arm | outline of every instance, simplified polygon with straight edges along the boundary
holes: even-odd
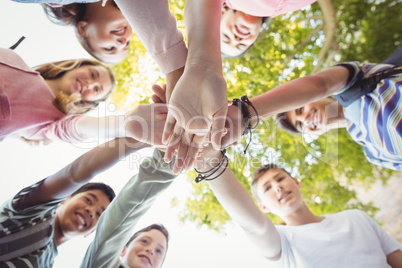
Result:
[[[258,209],[250,195],[237,179],[234,176],[229,167],[221,176],[211,181],[207,181],[210,187],[223,207],[232,218],[244,231],[253,244],[259,249],[266,258],[273,260],[279,260],[281,253],[281,242],[279,234],[270,219]],[[207,164],[199,168],[202,170],[210,170],[214,165],[208,165],[208,162],[217,162],[209,160],[221,158],[221,153],[216,151],[210,151],[206,153],[204,152],[202,156],[203,161],[197,159],[196,163],[203,162]]]
[[[99,117],[82,116],[78,117],[73,127],[78,136],[80,136],[83,140],[88,139],[109,139],[121,137],[130,137],[143,142],[155,145],[161,145],[162,131],[165,123],[167,112],[167,106],[163,104],[142,104],[144,105],[139,105],[124,115],[115,115],[98,118]]]
[[[187,55],[187,50],[181,33],[177,28],[175,18],[169,9],[169,4],[167,0],[114,0],[130,24],[134,31],[139,37],[145,47],[157,63],[163,73],[167,74],[184,66]]]
[[[52,200],[64,198],[71,194],[83,185],[91,180],[95,176],[101,172],[109,168],[119,161],[123,157],[143,147],[141,143],[132,139],[117,139],[108,142],[89,151],[78,158],[70,164],[54,174],[46,178],[39,186],[19,200],[14,204],[14,208],[18,209],[22,209],[51,201]]]
[[[402,251],[400,249],[391,253],[386,256],[387,258],[387,263],[393,268],[402,268]]]
[[[132,177],[128,183],[123,188],[100,218],[97,228],[95,238],[89,247],[82,263],[81,267],[85,268],[90,267],[104,268],[117,267],[119,256],[123,248],[131,235],[131,231],[138,221],[148,210],[152,205],[159,193],[168,187],[176,176],[171,171],[171,166],[163,162],[163,153],[157,150],[155,150],[152,158],[147,158],[140,166],[138,174]]]
[[[227,96],[226,83],[222,75],[222,65],[220,47],[220,31],[221,1],[211,0],[188,0],[185,6],[185,22],[188,35],[188,56],[184,72],[174,89],[169,102],[169,112],[163,135],[163,142],[168,145],[165,157],[166,161],[170,161],[176,148],[179,147],[175,170],[177,173],[183,168],[192,166],[196,154],[209,132],[213,133],[213,144],[215,148],[220,148],[221,141],[227,109]],[[176,141],[180,141],[178,147]]]
[[[349,72],[347,68],[340,66],[335,66],[313,75],[307,76],[293,80],[277,87],[265,93],[250,99],[257,110],[261,119],[269,117],[279,113],[289,111],[303,106],[309,103],[320,100],[324,98],[332,95],[342,90],[346,86],[349,76]]]

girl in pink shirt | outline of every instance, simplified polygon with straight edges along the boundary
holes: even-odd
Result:
[[[7,137],[14,137],[23,138],[34,141],[46,141],[59,140],[67,142],[81,142],[89,139],[125,137],[132,137],[138,140],[150,142],[150,138],[154,144],[161,144],[160,137],[166,117],[166,109],[164,105],[153,106],[149,105],[141,105],[121,116],[94,117],[82,115],[96,107],[109,96],[114,86],[114,78],[109,68],[96,61],[88,60],[70,60],[45,64],[33,70],[15,53],[11,50],[0,48],[0,141]],[[142,135],[144,134],[155,133],[155,135]],[[151,122],[151,118],[153,125],[143,123]],[[152,127],[154,132],[150,132]]]

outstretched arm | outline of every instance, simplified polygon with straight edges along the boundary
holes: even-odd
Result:
[[[165,157],[166,161],[170,161],[176,148],[179,148],[174,172],[178,172],[183,168],[192,166],[196,153],[210,131],[212,134],[214,147],[219,148],[223,131],[227,108],[227,100],[226,83],[222,74],[222,65],[220,47],[220,32],[221,2],[213,0],[188,0],[185,6],[185,22],[188,35],[188,56],[184,72],[173,91],[169,103],[169,112],[163,135],[163,141],[168,145]]]
[[[59,171],[45,179],[38,187],[21,199],[13,206],[17,209],[22,209],[51,201],[52,200],[59,199],[67,197],[98,174],[112,166],[127,155],[136,151],[137,150],[147,146],[133,139],[118,139],[110,141],[95,148],[87,152]]]
[[[265,214],[260,211],[247,191],[235,177],[229,168],[219,177],[207,183],[210,187],[223,207],[232,218],[245,232],[251,241],[261,252],[265,257],[271,260],[279,260],[281,253],[281,242],[279,234],[270,219]],[[197,169],[201,171],[209,170],[215,166],[217,161],[222,157],[220,151],[205,149],[200,157],[196,159]],[[224,166],[214,174],[219,174]]]
[[[293,80],[277,87],[265,93],[250,99],[253,104],[256,108],[261,118],[269,117],[279,113],[289,111],[298,108],[307,104],[335,94],[340,91],[346,86],[349,76],[349,72],[347,68],[340,66],[335,66],[318,73]]]

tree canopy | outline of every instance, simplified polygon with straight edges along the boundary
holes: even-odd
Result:
[[[402,7],[402,2],[395,0],[372,1],[342,0],[320,0],[305,9],[269,19],[255,44],[242,58],[223,59],[223,71],[228,84],[228,95],[230,99],[243,95],[256,96],[290,80],[316,72],[337,63],[347,61],[359,61],[380,62],[385,59],[398,48],[402,47],[402,16],[398,15]],[[238,179],[248,190],[251,173],[261,164],[273,162],[285,167],[294,176],[300,179],[305,200],[314,213],[320,214],[331,213],[350,208],[360,208],[372,215],[378,210],[370,204],[363,204],[356,197],[356,193],[349,186],[353,181],[369,187],[374,180],[386,181],[394,172],[370,164],[365,157],[360,146],[354,142],[344,130],[334,130],[318,138],[306,136],[295,136],[278,129],[275,120],[271,118],[263,121],[254,132],[251,144],[246,155],[241,152],[245,144],[245,137],[240,145],[229,149],[230,167]],[[129,57],[119,65],[113,67],[117,80],[118,86],[112,97],[112,101],[123,111],[140,103],[149,103],[150,87],[154,82],[163,83],[163,76],[148,55],[138,39],[134,34]],[[180,217],[183,221],[188,220],[215,230],[221,230],[230,218],[220,205],[206,183],[196,184],[192,182],[196,173],[191,171],[188,175],[193,187],[193,191],[187,200],[172,200],[173,205],[181,207]],[[170,2],[171,9],[177,16],[178,26],[184,33],[183,12],[184,1]],[[270,216],[275,223],[281,223],[280,219]]]

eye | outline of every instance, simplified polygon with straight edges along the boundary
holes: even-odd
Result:
[[[269,186],[266,187],[265,192],[269,191],[271,188],[270,184]]]
[[[148,241],[146,240],[141,240],[142,244],[147,245],[148,243]]]
[[[87,203],[88,204],[92,204],[92,202],[89,198],[85,198]]]
[[[285,177],[280,177],[278,180],[279,182],[283,180],[284,178]]]
[[[157,248],[156,252],[158,255],[162,255],[162,250],[158,249]]]
[[[92,70],[91,72],[91,78],[94,79],[95,78],[95,74]]]

